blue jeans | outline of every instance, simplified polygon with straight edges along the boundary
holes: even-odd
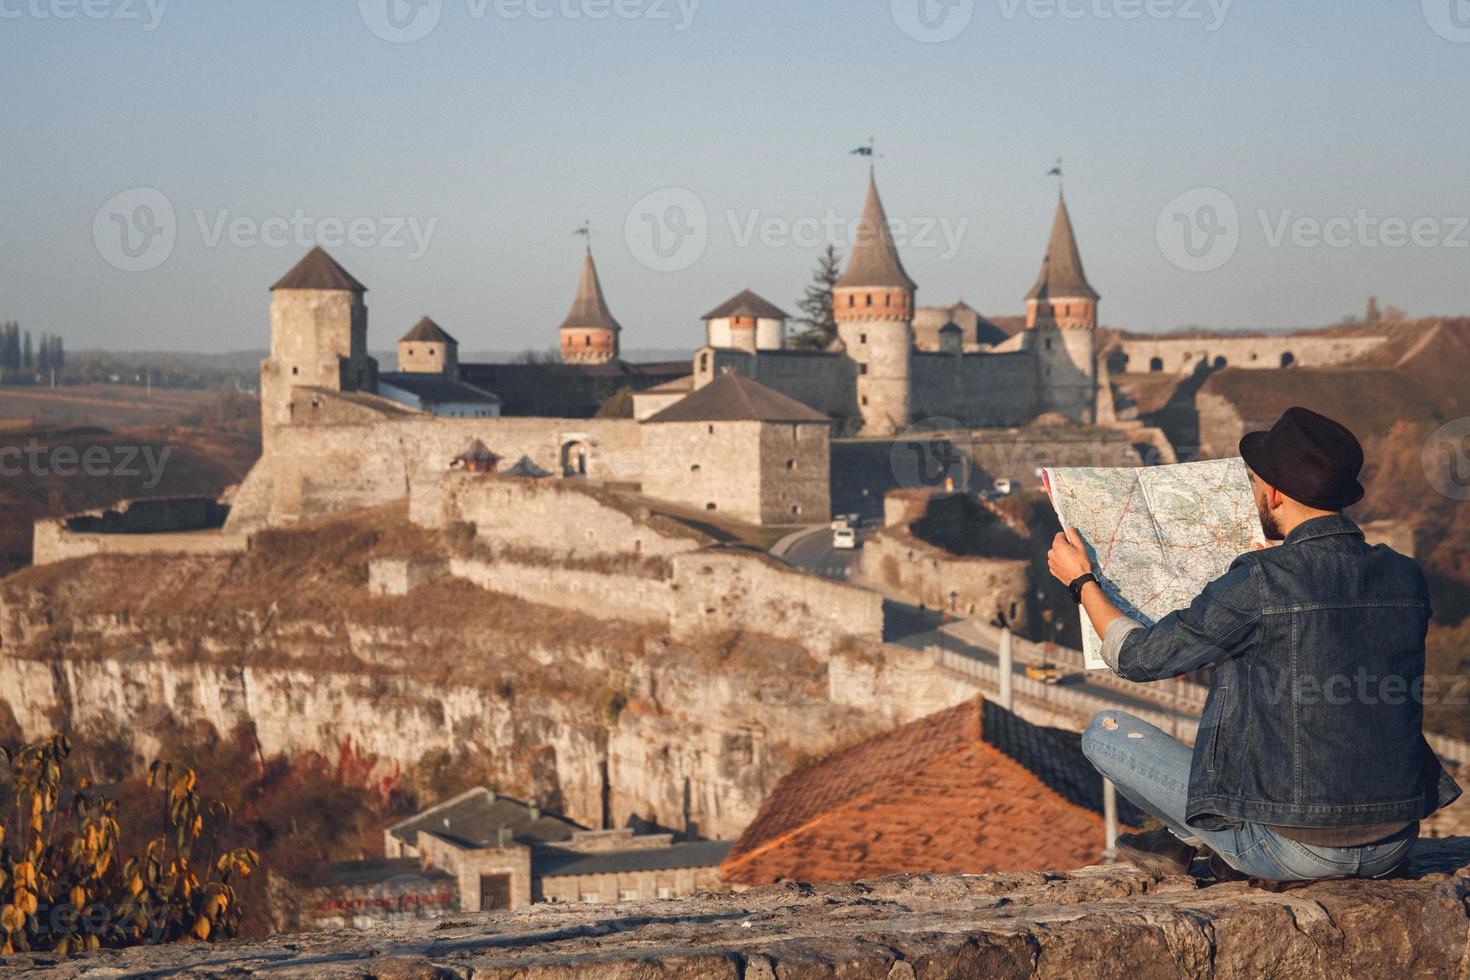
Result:
[[[1181,840],[1202,842],[1242,874],[1271,881],[1301,881],[1340,876],[1380,877],[1389,874],[1403,863],[1418,836],[1417,823],[1383,841],[1369,845],[1349,847],[1320,847],[1295,842],[1258,823],[1244,822],[1238,827],[1215,831],[1192,828],[1185,821],[1192,750],[1149,724],[1124,711],[1105,711],[1096,715],[1082,735],[1082,750],[1098,771],[1112,782],[1118,791],[1142,810],[1158,818]]]

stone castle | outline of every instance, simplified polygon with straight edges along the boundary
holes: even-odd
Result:
[[[1010,334],[963,303],[947,307],[917,307],[917,286],[903,267],[875,181],[871,181],[847,268],[832,290],[837,336],[825,349],[799,349],[787,343],[787,313],[748,289],[705,315],[706,341],[690,364],[629,365],[620,359],[622,326],[611,312],[589,248],[571,311],[558,329],[562,372],[540,374],[550,384],[591,387],[599,377],[636,391],[635,417],[645,420],[727,373],[739,374],[832,418],[838,433],[888,437],[923,419],[942,419],[964,427],[1012,426],[1052,412],[1081,423],[1107,422],[1112,416],[1110,393],[1099,381],[1096,340],[1098,294],[1087,281],[1066,203],[1060,199],[1038,279],[1028,295],[1024,330]],[[372,391],[373,368],[365,362],[365,337],[352,341],[354,303],[338,298],[337,326],[323,331],[312,313],[324,301],[292,298],[272,320],[273,331],[292,335],[273,347],[273,360],[326,343],[309,384],[340,377],[346,390]],[[441,330],[428,336],[422,323],[399,343],[399,372],[389,383],[412,387],[432,375],[494,392],[523,383],[524,365],[459,364],[452,339]],[[277,288],[299,291],[304,283],[351,291],[354,280],[325,268],[292,272]],[[447,357],[422,358],[426,336],[446,345]],[[279,368],[267,365],[265,377],[280,378]],[[278,383],[267,397],[282,398]],[[507,406],[505,414],[528,414]]]

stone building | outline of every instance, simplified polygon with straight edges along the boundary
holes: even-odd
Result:
[[[421,867],[454,880],[455,906],[464,912],[523,907],[539,902],[577,902],[596,904],[684,897],[695,892],[721,889],[717,868],[729,849],[729,842],[675,841],[671,833],[638,834],[632,827],[605,831],[588,830],[560,816],[544,812],[537,804],[517,801],[480,787],[445,801],[385,829],[385,851],[389,859],[416,859]]]
[[[830,519],[830,450],[831,420],[811,408],[740,375],[728,373],[643,421],[644,491],[654,497],[688,504],[698,509],[729,514],[754,523],[770,524],[824,522]]]

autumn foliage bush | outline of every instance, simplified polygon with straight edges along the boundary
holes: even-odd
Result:
[[[219,846],[220,832],[232,815],[229,806],[200,797],[195,770],[157,761],[150,767],[144,804],[121,813],[116,799],[81,780],[73,787],[66,774],[72,743],[63,735],[54,735],[44,742],[21,746],[13,755],[0,750],[7,777],[0,791],[0,952],[53,951],[62,953],[191,939],[204,941],[235,936],[243,914],[235,883],[249,876],[259,863],[254,850]],[[123,823],[154,824],[145,845],[134,855],[122,852]]]

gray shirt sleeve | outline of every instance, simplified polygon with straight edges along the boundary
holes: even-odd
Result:
[[[1125,617],[1113,621],[1108,627],[1104,637],[1101,652],[1102,658],[1116,674],[1119,669],[1119,656],[1123,642],[1129,633],[1145,628],[1135,620]]]

